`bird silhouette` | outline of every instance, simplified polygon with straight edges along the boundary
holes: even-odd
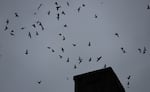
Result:
[[[36,36],[40,35],[39,34],[36,30]]]
[[[65,15],[67,14],[63,11],[62,10],[61,14]]]
[[[8,26],[5,26],[4,31],[8,30]]]
[[[7,26],[9,24],[9,20],[7,18],[6,22]]]
[[[83,59],[79,56],[78,61],[79,59],[79,64],[82,63]]]
[[[139,53],[143,52],[142,51],[141,48],[138,48]]]
[[[102,56],[101,56],[97,58],[97,62],[101,60]]]
[[[119,34],[117,33],[114,34],[118,37],[119,37]]]
[[[78,66],[74,65],[74,69],[77,69],[77,67]]]
[[[50,9],[47,14],[50,15],[51,11],[50,13]]]
[[[31,27],[36,28],[36,25],[34,24],[31,25],[33,26]]]
[[[99,17],[95,14],[94,17],[97,18]]]
[[[59,57],[61,60],[63,56],[61,55],[59,55]]]
[[[29,31],[28,35],[30,39],[32,38],[31,33]]]
[[[105,63],[104,68],[104,69],[108,67],[107,66]]]
[[[69,57],[68,57],[66,62],[70,62]]]
[[[88,44],[89,48],[91,46],[91,42],[89,42]]]
[[[15,14],[15,17],[19,17],[18,13],[17,12],[13,13]]]
[[[64,24],[65,29],[67,26],[67,24]]]
[[[60,33],[57,35],[62,36],[62,34]]]
[[[68,7],[70,5],[68,1],[67,4]]]
[[[58,2],[53,3],[57,6],[58,4]]]
[[[150,5],[148,5],[147,7],[148,11],[150,9]]]
[[[40,26],[43,31],[44,29],[44,28],[41,22],[40,21],[39,26]]]
[[[91,62],[92,60],[91,56],[88,61]]]
[[[63,41],[66,39],[64,35],[63,37]]]
[[[52,50],[53,54],[55,51],[53,48]]]
[[[47,48],[50,49],[52,48],[48,46]]]
[[[125,50],[122,46],[121,48],[122,52],[125,53],[127,52]]]
[[[25,54],[26,55],[28,55],[28,49],[26,49]]]
[[[131,77],[131,75],[130,75],[127,77],[128,81]]]
[[[78,14],[80,12],[81,8],[82,7],[78,7],[77,12],[78,10]]]
[[[23,30],[26,28],[24,27],[19,28],[22,30]]]
[[[59,9],[62,7],[60,6],[56,6],[56,10],[59,11]]]
[[[64,54],[64,48],[61,48],[61,50]]]
[[[85,7],[85,4],[82,4],[82,7]]]
[[[144,45],[143,54],[145,54],[147,50],[145,46]]]
[[[57,18],[58,21],[60,18],[60,14],[58,13],[56,18]]]
[[[36,83],[40,84],[42,83],[42,82],[41,80]]]
[[[77,45],[75,44],[71,44],[75,47]]]
[[[40,9],[43,4],[40,4],[37,9],[38,11]]]
[[[14,30],[11,30],[10,35],[12,36],[16,35],[14,33]]]
[[[127,85],[129,89],[130,82],[128,80]]]

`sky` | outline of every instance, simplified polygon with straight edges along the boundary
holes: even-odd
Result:
[[[74,92],[74,83],[73,76],[84,73],[96,70],[103,69],[105,64],[109,67],[112,67],[127,92],[149,92],[150,88],[150,72],[149,74],[150,66],[150,25],[150,9],[146,9],[150,3],[150,0],[0,0],[0,69],[0,92]],[[101,56],[103,57],[97,62],[97,58]],[[83,60],[79,64],[79,56]],[[57,12],[56,8],[57,6],[61,6]],[[132,77],[128,80],[127,77],[130,75]],[[66,14],[61,14],[63,10]],[[64,52],[62,52],[61,48],[64,48]],[[55,2],[58,2],[58,5],[55,5]],[[91,46],[88,46],[89,42],[91,43]],[[118,33],[119,37],[114,34]],[[89,62],[90,57],[93,59]],[[42,80],[41,84],[37,83]],[[57,17],[59,13],[59,21]],[[35,28],[31,25],[35,24]],[[66,23],[67,27],[63,27]],[[129,86],[127,85],[128,81],[130,84]],[[70,2],[68,7],[67,2]],[[69,62],[66,61],[69,57]],[[77,68],[73,69],[75,65]],[[41,30],[43,26],[44,30]],[[73,46],[74,43],[77,46]],[[124,49],[125,53],[122,53]],[[61,54],[62,58],[59,58]],[[15,15],[16,12],[18,16]],[[50,14],[48,15],[49,10]],[[6,21],[9,20],[9,23]],[[31,36],[30,38],[29,33]],[[139,48],[141,51],[140,53]]]

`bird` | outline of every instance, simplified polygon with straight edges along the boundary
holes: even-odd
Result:
[[[73,43],[72,45],[75,47],[77,45]]]
[[[26,55],[28,55],[28,49],[26,49],[25,54]]]
[[[18,13],[17,12],[13,13],[15,14],[15,17],[19,17]]]
[[[100,59],[103,57],[101,56],[97,58],[97,62],[101,60]]]
[[[58,5],[58,2],[53,3],[56,5]]]
[[[56,6],[56,10],[58,11],[61,7],[62,6]]]
[[[77,11],[80,12],[81,7],[78,7]]]
[[[97,18],[99,17],[95,14],[94,17]]]
[[[119,34],[117,33],[114,34],[118,37],[119,37]]]
[[[129,89],[130,82],[128,80],[127,85]]]
[[[30,39],[32,38],[31,33],[29,31],[28,35]]]
[[[125,53],[127,52],[125,50],[122,46],[121,48],[122,52]]]
[[[145,54],[147,50],[145,46],[144,45],[143,54]]]
[[[85,7],[85,4],[82,4],[82,7]]]
[[[39,34],[36,30],[36,36],[40,35]]]
[[[52,48],[52,52],[55,52],[54,48],[53,50]]]
[[[130,75],[127,77],[128,81],[131,77],[131,75]]]
[[[14,36],[14,30],[11,30],[10,35],[13,36]]]
[[[8,30],[8,26],[5,26],[4,31]]]
[[[63,56],[61,55],[59,55],[59,57],[61,60]]]
[[[47,14],[50,15],[50,9]]]
[[[68,56],[66,63],[67,62],[69,62],[70,61]]]
[[[34,24],[31,25],[33,26],[31,27],[36,28],[36,25]]]
[[[91,42],[89,42],[88,44],[89,48],[91,46]]]
[[[82,63],[83,59],[79,56],[78,61],[79,59],[79,64]]]
[[[68,1],[67,2],[67,6],[69,6],[70,5]]]
[[[67,24],[64,24],[65,29],[67,26]]]
[[[66,79],[69,80],[68,76]]]
[[[40,21],[39,26],[40,26],[43,31],[44,29],[44,28],[41,22]]]
[[[40,4],[37,9],[38,11],[40,9],[43,4]]]
[[[74,65],[74,69],[77,69],[77,67],[78,66]]]
[[[19,28],[22,30],[23,30],[26,28],[24,27]]]
[[[60,14],[58,13],[56,18],[57,18],[58,21],[60,18]]]
[[[148,11],[150,9],[150,5],[148,5],[147,8]]]
[[[41,80],[36,83],[40,84],[42,83],[42,82]]]
[[[9,24],[9,20],[7,18],[6,22],[7,26]]]
[[[62,10],[61,14],[65,15],[67,14],[63,11]]]
[[[139,53],[143,52],[142,51],[141,48],[138,48]]]
[[[47,48],[50,49],[52,48],[48,46]]]
[[[64,48],[61,48],[61,50],[64,54]]]
[[[57,35],[62,36],[62,34],[60,33]]]
[[[92,60],[91,56],[88,61],[91,62]]]
[[[63,41],[66,39],[64,35],[63,37]]]

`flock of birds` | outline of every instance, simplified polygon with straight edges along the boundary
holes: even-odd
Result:
[[[37,21],[30,26],[35,29],[38,27],[40,27],[43,32],[45,29],[45,28],[41,21],[37,20],[39,21]],[[61,12],[58,12],[56,15],[57,22],[58,21],[60,21],[61,15],[66,15],[66,12],[63,10],[62,9]],[[144,46],[143,48],[137,48],[137,50],[139,53],[146,54],[147,50],[148,49]],[[4,31],[8,31],[9,29],[10,20],[8,18],[6,21],[6,24],[4,28]],[[60,11],[61,8],[63,7],[57,2],[54,2],[54,3],[56,10],[56,11]],[[80,13],[81,9],[82,8],[87,6],[85,4],[81,4],[77,9],[77,12]],[[120,51],[121,50],[123,54],[127,53],[126,49],[124,47],[120,47]],[[81,64],[83,61],[83,59],[80,55],[78,58],[78,64]],[[130,74],[127,78],[128,82],[127,81],[128,88],[129,88],[131,76]],[[65,41],[66,39],[66,37],[61,33],[57,34],[61,37],[62,37],[62,40]],[[53,53],[55,53],[55,49],[51,48],[53,47],[48,46],[47,49],[51,51]],[[15,32],[12,28],[12,30],[10,30],[10,34],[11,36],[15,36]],[[100,56],[96,58],[96,62],[99,62],[103,57],[104,56]],[[21,17],[20,16],[17,12],[14,12],[14,16],[17,18]],[[32,36],[31,32],[28,32],[28,35],[27,35],[29,39],[32,39]],[[91,47],[92,46],[92,42],[89,41],[87,44],[88,47]],[[37,8],[38,12],[43,5],[44,4],[42,4],[40,4]],[[114,33],[114,37],[115,35],[118,39],[120,37],[119,33]],[[29,51],[27,48],[24,53],[26,55],[30,54],[29,53]],[[93,58],[91,57],[89,57],[88,62],[92,62]],[[75,69],[79,68],[78,67],[78,65],[76,64],[72,67]],[[67,64],[68,63],[70,62],[70,58],[68,57],[66,60]],[[63,53],[65,53],[65,50],[62,46],[61,51]],[[73,47],[79,46],[77,44],[73,43],[72,44]],[[96,14],[94,14],[94,18],[97,19],[98,17],[98,15]],[[35,34],[36,36],[40,35],[38,31],[36,31]],[[70,4],[67,0],[66,4],[69,8]],[[47,13],[47,15],[51,15],[51,11],[49,10]],[[63,27],[66,28],[69,26],[66,24],[65,23]],[[43,83],[42,82],[41,80],[36,82],[39,84]],[[24,30],[25,30],[26,27],[22,27],[19,29]],[[61,60],[63,57],[62,55],[58,55]],[[147,9],[150,10],[150,5],[149,6],[148,4]],[[104,64],[104,68],[108,67],[106,66],[108,65]],[[34,15],[37,15],[37,12],[34,12]],[[69,80],[68,76],[67,79],[68,80]]]

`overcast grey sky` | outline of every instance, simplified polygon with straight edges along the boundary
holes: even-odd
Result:
[[[66,5],[67,0],[0,0],[0,92],[74,92],[74,85],[73,76],[79,74],[103,68],[105,64],[112,67],[116,73],[124,87],[127,92],[150,92],[150,71],[150,24],[150,10],[147,9],[147,7],[150,2],[150,0],[68,0],[69,6]],[[127,89],[127,77],[131,74],[130,85]],[[35,21],[40,21],[45,29],[42,30]],[[55,1],[58,1],[58,4],[62,6],[57,12],[56,8]],[[84,60],[80,65],[78,60],[79,56]],[[98,56],[102,56],[102,59],[98,62],[96,62]],[[56,18],[58,13],[60,13],[60,18],[59,21]],[[127,53],[123,53],[120,48],[123,47]],[[15,17],[15,12],[18,12],[19,17]],[[15,35],[13,36],[9,35],[13,29],[15,31],[11,33]],[[65,49],[64,54],[61,50],[62,46]],[[145,46],[147,50],[144,55],[143,52]],[[36,24],[36,29],[32,27],[32,24]],[[32,38],[30,39],[28,35],[30,31]],[[66,61],[69,56],[70,61],[68,64]],[[80,13],[76,10],[81,6]],[[63,10],[67,14],[65,15],[61,14]],[[91,62],[87,62],[91,56],[92,60]],[[37,81],[40,81],[41,79],[42,83],[38,85]],[[41,3],[42,5],[38,11],[37,9]],[[119,37],[115,36],[115,32],[119,34]],[[28,55],[25,55],[26,49],[28,50]],[[138,52],[139,47],[142,51],[142,53]],[[7,18],[9,21],[8,26],[6,23]],[[68,24],[66,28],[64,28],[64,24]],[[7,25],[8,30],[4,31],[4,30]],[[63,35],[67,39],[63,41]],[[91,42],[91,46],[89,48],[88,43]],[[77,69],[74,69],[74,65],[77,65]],[[77,44],[77,46],[72,46],[73,43]],[[53,49],[56,51],[54,53],[50,50]],[[21,26],[25,28],[24,30],[21,30]],[[62,59],[59,58],[59,55],[62,55]],[[81,5],[85,3],[85,8]],[[62,36],[57,35],[62,32]],[[50,9],[50,15],[47,14]],[[33,15],[36,11],[37,15]],[[36,36],[36,32],[40,33]],[[98,17],[94,18],[96,14]],[[47,48],[48,46],[52,49]]]

